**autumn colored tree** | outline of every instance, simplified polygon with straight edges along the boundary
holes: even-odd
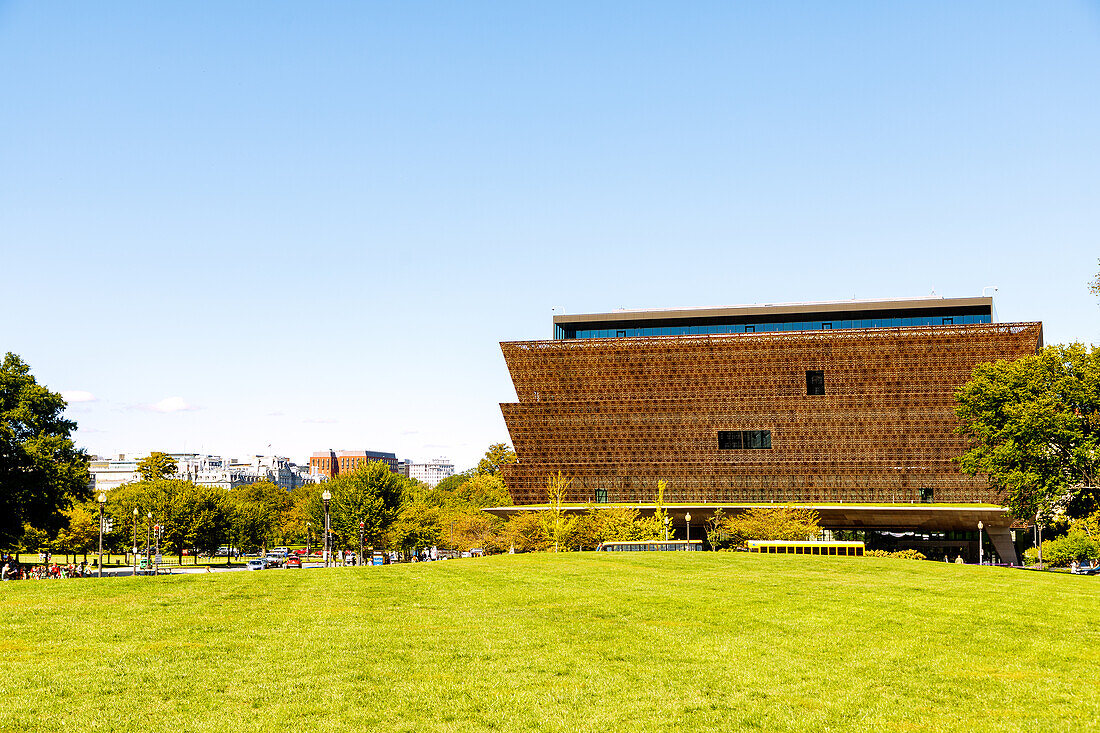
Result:
[[[819,517],[816,511],[807,508],[786,506],[788,507],[753,507],[741,513],[728,517],[725,521],[725,530],[733,544],[739,545],[748,540],[789,540],[794,541],[811,539],[820,533]]]

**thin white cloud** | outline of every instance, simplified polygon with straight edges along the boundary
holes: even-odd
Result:
[[[338,421],[334,419],[324,418],[318,418],[316,419],[307,419],[303,420],[304,423],[317,424],[333,424]]]
[[[93,402],[97,399],[94,394],[83,390],[65,390],[60,393],[67,403],[72,403]]]
[[[148,409],[158,412],[165,413],[170,413],[194,410],[198,408],[186,402],[182,397],[175,396],[173,397],[168,397],[148,406]]]

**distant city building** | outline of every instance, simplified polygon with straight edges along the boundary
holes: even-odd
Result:
[[[297,487],[314,481],[306,467],[299,466],[285,457],[271,456],[254,456],[245,462],[219,456],[193,453],[170,453],[170,457],[177,462],[177,473],[168,478],[191,481],[197,485],[221,487],[228,490],[266,480],[271,482],[289,491]],[[93,491],[109,490],[141,479],[136,467],[144,456],[119,454],[117,459],[96,457],[90,461],[89,468],[92,479],[90,485]]]
[[[422,482],[433,488],[444,479],[454,475],[454,465],[447,458],[436,458],[424,463],[414,463],[410,461],[404,462],[408,477]]]
[[[343,473],[355,472],[360,466],[375,461],[384,461],[393,473],[400,473],[398,460],[395,454],[391,452],[365,451],[337,451],[329,450],[316,452],[310,457],[309,475],[316,480],[325,480],[333,478]]]
[[[128,457],[124,454],[118,454],[117,458],[101,457],[97,456],[92,458],[89,464],[89,469],[91,476],[89,486],[92,491],[108,491],[126,483],[141,479],[136,470],[139,459],[135,457]]]

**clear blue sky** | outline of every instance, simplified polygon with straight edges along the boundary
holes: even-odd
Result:
[[[1086,291],[1100,256],[1100,6],[1095,2],[995,2],[620,3],[174,3],[0,2],[0,347],[20,354],[51,389],[90,393],[70,407],[81,443],[94,453],[187,449],[237,456],[270,451],[302,459],[315,449],[381,449],[418,460],[444,454],[467,468],[490,442],[508,439],[497,403],[515,398],[497,342],[551,336],[551,307],[572,311],[923,295],[970,296],[996,285],[999,320],[1043,320],[1047,342],[1100,342],[1097,301]]]

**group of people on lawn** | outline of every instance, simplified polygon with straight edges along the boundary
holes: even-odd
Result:
[[[2,566],[0,570],[0,580],[67,579],[71,578],[92,577],[92,571],[86,562],[80,563],[59,564],[50,562],[50,555],[45,555],[43,564],[28,567],[20,564],[14,556],[4,554],[0,559]]]

